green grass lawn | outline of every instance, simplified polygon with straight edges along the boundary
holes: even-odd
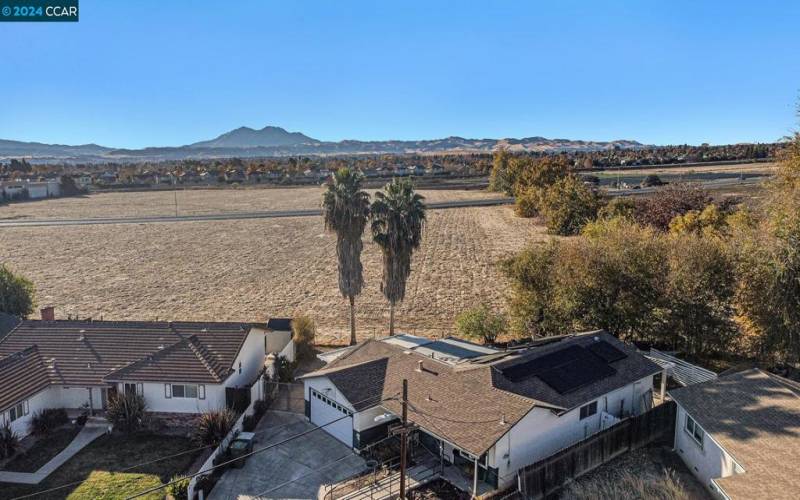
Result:
[[[50,493],[35,496],[36,499],[69,499],[74,500],[115,499],[124,498],[133,493],[167,482],[172,476],[186,471],[199,452],[190,453],[130,470],[123,470],[134,465],[195,448],[195,444],[188,438],[139,433],[128,435],[103,435],[90,444],[37,486],[0,483],[0,499],[5,500],[31,494],[68,483],[80,482]],[[163,499],[164,491],[145,498]]]
[[[70,425],[54,430],[45,436],[39,437],[34,445],[27,451],[14,457],[11,461],[7,463],[3,470],[15,472],[35,472],[69,445],[69,444],[80,431],[81,427]]]

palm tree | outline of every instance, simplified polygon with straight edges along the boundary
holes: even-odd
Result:
[[[326,229],[337,234],[338,280],[340,293],[350,301],[350,345],[356,344],[355,321],[355,297],[360,294],[363,286],[363,269],[360,258],[363,247],[362,236],[369,217],[369,195],[361,189],[362,176],[360,172],[344,167],[335,172],[323,196],[323,210]]]
[[[413,253],[421,244],[422,232],[426,217],[426,210],[423,196],[415,193],[410,180],[397,178],[385,186],[384,191],[375,193],[376,198],[371,207],[372,217],[371,229],[374,241],[381,247],[383,255],[383,271],[381,290],[390,304],[390,323],[389,334],[394,336],[394,309],[396,304],[404,299],[407,279],[411,271],[411,258]]]

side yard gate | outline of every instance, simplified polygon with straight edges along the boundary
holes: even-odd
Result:
[[[642,414],[622,421],[545,459],[518,470],[518,489],[525,499],[540,499],[558,491],[563,485],[626,452],[651,444],[658,443],[669,444],[673,443],[676,413],[676,403],[669,401]]]

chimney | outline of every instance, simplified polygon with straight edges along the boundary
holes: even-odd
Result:
[[[53,306],[49,306],[42,308],[40,311],[41,315],[41,319],[45,321],[55,321],[55,311]]]

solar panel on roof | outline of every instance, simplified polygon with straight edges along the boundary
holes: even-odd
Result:
[[[626,358],[627,354],[605,341],[598,341],[588,345],[586,348],[587,349],[607,363],[611,363]]]
[[[567,363],[580,356],[585,350],[579,346],[571,346],[543,356],[507,367],[501,370],[504,376],[514,383],[560,365]]]
[[[616,372],[613,368],[601,361],[596,359],[587,362],[587,359],[577,359],[569,363],[548,370],[539,374],[538,377],[560,394],[566,394],[573,391],[612,375]]]
[[[435,341],[422,346],[418,351],[430,350],[441,354],[464,359],[472,358],[480,356],[484,353],[476,349],[470,349],[466,346],[454,345],[454,344],[442,341]]]
[[[617,373],[599,354],[591,352],[580,346],[571,346],[544,356],[510,366],[502,370],[503,375],[511,381],[516,382],[536,376],[552,388],[561,394],[565,394]],[[608,345],[612,349],[599,351],[612,356],[615,350],[625,357],[624,353]]]

